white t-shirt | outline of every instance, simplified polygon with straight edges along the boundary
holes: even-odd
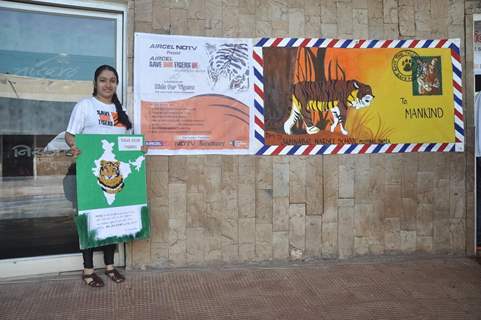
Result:
[[[98,100],[94,97],[84,99],[77,103],[72,112],[67,129],[66,131],[74,135],[79,134],[127,134],[127,129],[122,123],[118,122],[118,117],[115,106],[114,104],[106,104]]]

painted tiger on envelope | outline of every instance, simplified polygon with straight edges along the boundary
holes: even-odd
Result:
[[[307,134],[316,134],[321,130],[312,123],[312,111],[322,112],[329,111],[333,117],[333,121],[329,131],[334,132],[335,128],[339,125],[342,134],[347,136],[348,132],[344,127],[344,122],[346,118],[348,107],[359,109],[367,107],[370,105],[374,97],[371,87],[356,80],[332,80],[328,81],[304,81],[294,84],[292,92],[292,101],[290,114],[284,125],[285,134],[292,135],[292,129],[297,122],[302,119],[305,125]]]

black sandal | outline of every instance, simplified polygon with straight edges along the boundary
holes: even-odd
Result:
[[[95,272],[91,274],[83,274],[82,277],[84,283],[91,287],[95,287],[97,288],[102,287],[104,286],[104,282]],[[92,279],[92,281],[87,281],[90,279]]]
[[[125,277],[121,274],[120,273],[117,269],[113,268],[115,269],[110,270],[106,270],[105,273],[110,279],[116,283],[120,283],[124,281],[125,281]]]

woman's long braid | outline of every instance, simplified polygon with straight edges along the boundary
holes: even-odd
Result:
[[[123,109],[121,104],[118,98],[116,93],[115,92],[112,98],[112,101],[114,104],[116,108],[116,111],[118,115],[118,121],[126,126],[127,130],[131,129],[132,127],[132,125],[126,113]]]

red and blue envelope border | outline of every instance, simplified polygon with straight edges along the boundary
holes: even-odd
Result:
[[[406,40],[361,40],[314,38],[260,38],[253,48],[254,79],[254,137],[255,155],[306,155],[339,154],[388,153],[423,152],[464,152],[464,127],[462,101],[462,70],[460,52],[460,39],[419,40],[414,39]],[[443,143],[416,143],[394,144],[335,144],[313,145],[266,145],[264,131],[264,105],[263,54],[261,50],[265,47],[304,47],[327,48],[360,48],[364,49],[377,48],[450,48],[453,74],[454,127],[455,133],[455,142]]]

